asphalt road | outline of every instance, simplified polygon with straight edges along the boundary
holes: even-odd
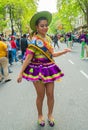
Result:
[[[12,81],[7,83],[0,83],[0,130],[88,130],[88,60],[81,60],[80,57],[80,45],[75,43],[73,47],[72,52],[54,59],[56,62],[62,70],[64,72],[65,76],[63,77],[61,82],[55,82],[55,101],[54,112],[53,114],[55,119],[56,125],[52,128],[48,125],[47,120],[47,106],[46,99],[45,97],[44,103],[43,110],[45,117],[46,124],[44,128],[41,128],[37,123],[37,114],[35,102],[36,98],[36,95],[35,90],[32,83],[24,80],[19,84],[16,82],[17,76],[21,67],[21,63],[19,62],[14,64],[11,68],[14,72],[10,74]],[[60,46],[60,50],[61,50],[67,46],[63,44],[61,45]],[[58,49],[55,50],[58,51]]]

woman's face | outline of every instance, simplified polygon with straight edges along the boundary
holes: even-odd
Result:
[[[45,36],[48,30],[48,24],[47,20],[40,20],[40,21],[36,27],[39,34],[43,35],[44,36]]]

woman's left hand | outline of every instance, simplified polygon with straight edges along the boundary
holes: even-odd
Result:
[[[19,84],[22,80],[22,74],[20,73],[17,79],[17,81]]]
[[[65,48],[64,51],[65,53],[70,52],[71,52],[71,49],[67,48]]]

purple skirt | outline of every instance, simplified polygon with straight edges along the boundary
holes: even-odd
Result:
[[[40,81],[40,80],[44,82],[45,83],[50,82],[54,82],[52,81],[58,80],[63,76],[65,75],[61,72],[61,71],[59,67],[54,63],[48,62],[50,63],[44,63],[46,62],[42,63],[30,63],[25,70],[23,74],[23,78],[29,81]]]

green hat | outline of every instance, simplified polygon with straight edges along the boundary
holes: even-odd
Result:
[[[30,21],[30,26],[33,31],[36,31],[36,22],[39,18],[44,17],[48,20],[48,26],[51,22],[52,18],[52,14],[50,12],[46,11],[42,11],[40,12],[36,12],[38,13],[34,14]]]

